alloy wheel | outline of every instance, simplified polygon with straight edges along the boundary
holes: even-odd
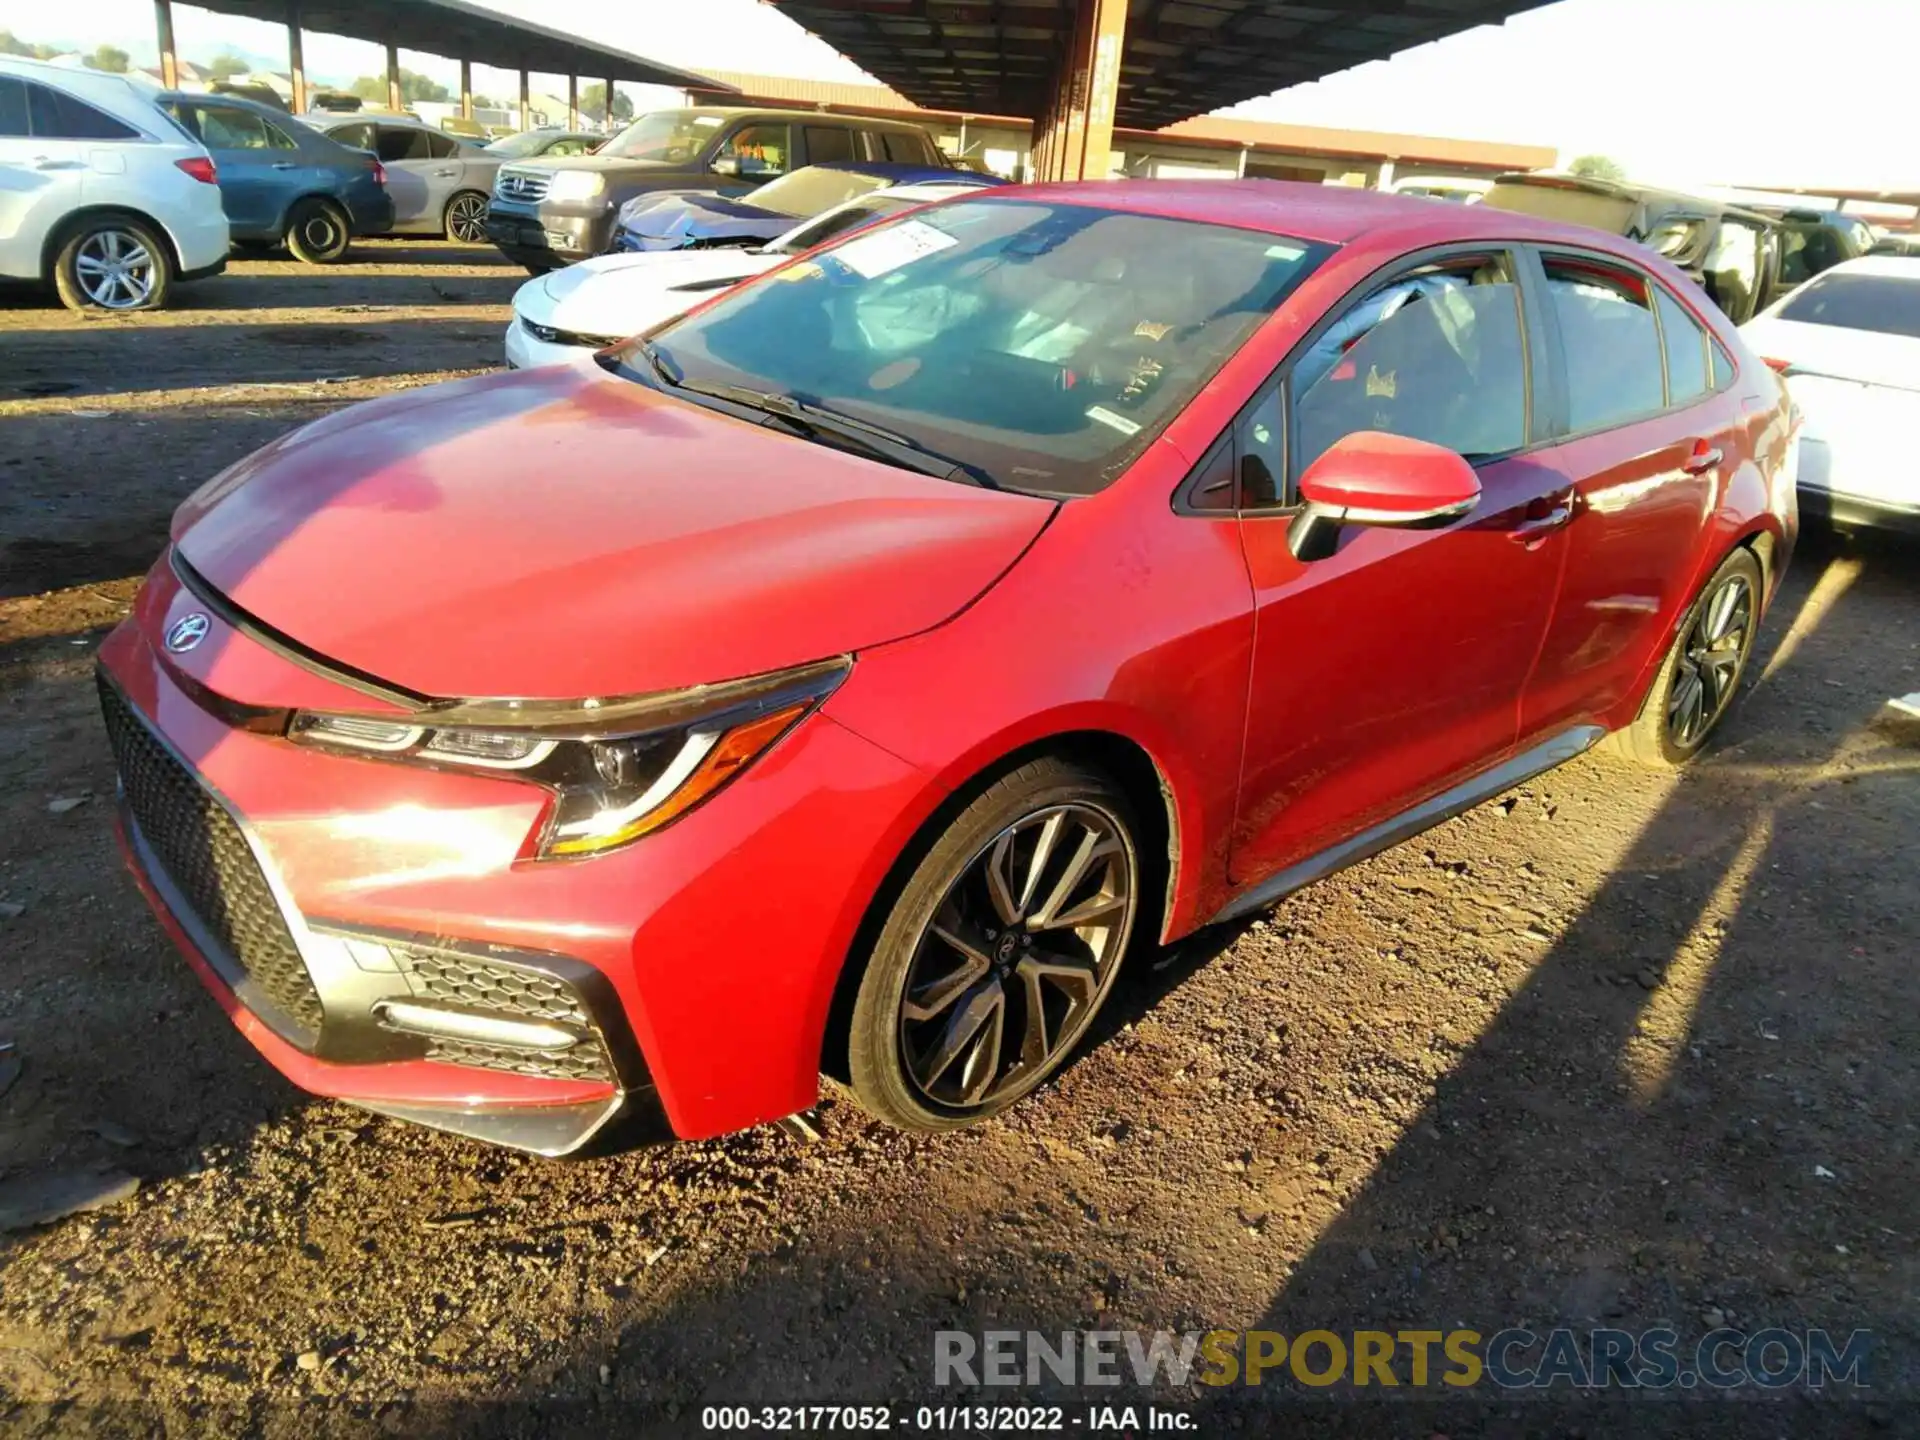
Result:
[[[476,194],[463,194],[454,198],[449,207],[447,221],[452,238],[463,243],[475,244],[486,241],[485,221],[488,204],[486,198]]]
[[[308,252],[319,255],[329,254],[339,246],[343,238],[342,228],[334,215],[324,207],[316,206],[298,221],[300,238]]]
[[[1671,743],[1683,749],[1693,747],[1716,722],[1733,697],[1745,659],[1753,615],[1753,593],[1745,575],[1731,574],[1699,605],[1682,646],[1668,694],[1667,723]]]
[[[156,280],[157,260],[145,244],[133,232],[104,228],[91,234],[80,245],[73,261],[76,281],[87,301],[105,309],[133,309],[144,305],[151,298]]]
[[[1133,924],[1138,867],[1127,832],[1113,815],[1092,804],[1076,803],[1042,808],[1005,827],[959,872],[917,941],[900,1004],[898,1036],[904,1072],[924,1099],[951,1113],[992,1107],[1032,1088],[1076,1042],[1118,970]]]

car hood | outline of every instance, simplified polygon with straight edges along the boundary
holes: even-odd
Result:
[[[546,303],[544,313],[533,313],[538,306],[527,304],[523,310],[535,321],[586,336],[631,336],[704,301],[725,285],[767,270],[788,257],[760,254],[741,248],[721,249],[626,253],[597,257],[529,284],[541,286]]]
[[[940,624],[993,584],[1036,537],[1056,508],[1051,502],[921,476],[707,410],[618,377],[584,361],[451,383],[348,408],[282,438],[218,476],[179,508],[172,533],[181,558],[240,609],[307,650],[400,687],[436,697],[561,699],[650,693],[762,673],[896,639]]]

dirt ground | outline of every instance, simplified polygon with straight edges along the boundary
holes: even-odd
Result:
[[[303,1097],[260,1061],[191,978],[121,872],[108,828],[114,781],[91,690],[91,654],[157,549],[172,506],[205,477],[299,421],[370,394],[494,366],[517,273],[478,249],[370,243],[338,270],[244,261],[164,315],[84,321],[30,297],[0,298],[0,1043],[0,1186],[32,1178],[138,1191],[106,1209],[0,1234],[0,1422],[11,1431],[453,1432],[696,1428],[703,1405],[930,1401],[937,1329],[1465,1328],[1807,1326],[1876,1332],[1870,1392],[1526,1398],[1263,1388],[1159,1392],[1205,1433],[1265,1431],[1276,1416],[1351,1435],[1919,1433],[1920,1019],[1913,984],[1920,877],[1920,753],[1873,719],[1886,697],[1920,689],[1920,547],[1833,540],[1803,544],[1738,708],[1710,756],[1678,781],[1591,756],[1123,980],[1089,1054],[1003,1121],[948,1139],[905,1139],[830,1096],[811,1118],[817,1138],[771,1127],[720,1141],[569,1163],[522,1158]]]

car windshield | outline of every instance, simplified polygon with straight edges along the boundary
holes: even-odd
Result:
[[[754,206],[798,218],[806,218],[885,185],[888,181],[878,176],[820,166],[809,166],[767,183],[753,192],[747,201]]]
[[[750,287],[653,334],[651,350],[666,385],[734,387],[802,402],[904,438],[1005,488],[1067,496],[1096,492],[1114,480],[1329,251],[1327,247],[1270,233],[1077,205],[981,198],[958,201],[858,231],[823,254],[789,263]],[[622,371],[650,384],[656,367],[632,347],[619,355]]]
[[[538,132],[526,132],[494,140],[483,147],[488,153],[510,159],[523,158],[539,154],[556,137]]]
[[[598,151],[600,155],[626,159],[672,163],[692,161],[704,150],[724,121],[724,116],[693,110],[667,110],[651,112],[638,118]]]
[[[1832,272],[1821,275],[1796,292],[1779,311],[1779,319],[1920,338],[1920,263],[1916,263],[1914,277]]]

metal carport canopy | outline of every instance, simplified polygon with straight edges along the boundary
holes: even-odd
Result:
[[[1270,0],[1128,0],[1112,124],[1147,131],[1302,83],[1537,7],[1547,0],[1331,0],[1315,4]],[[1081,14],[1094,0],[766,0],[914,103],[931,109],[1034,117],[1044,109]]]
[[[730,90],[695,74],[535,23],[519,20],[462,0],[190,0],[199,9],[318,31],[467,61],[506,70],[589,76],[597,80]]]

